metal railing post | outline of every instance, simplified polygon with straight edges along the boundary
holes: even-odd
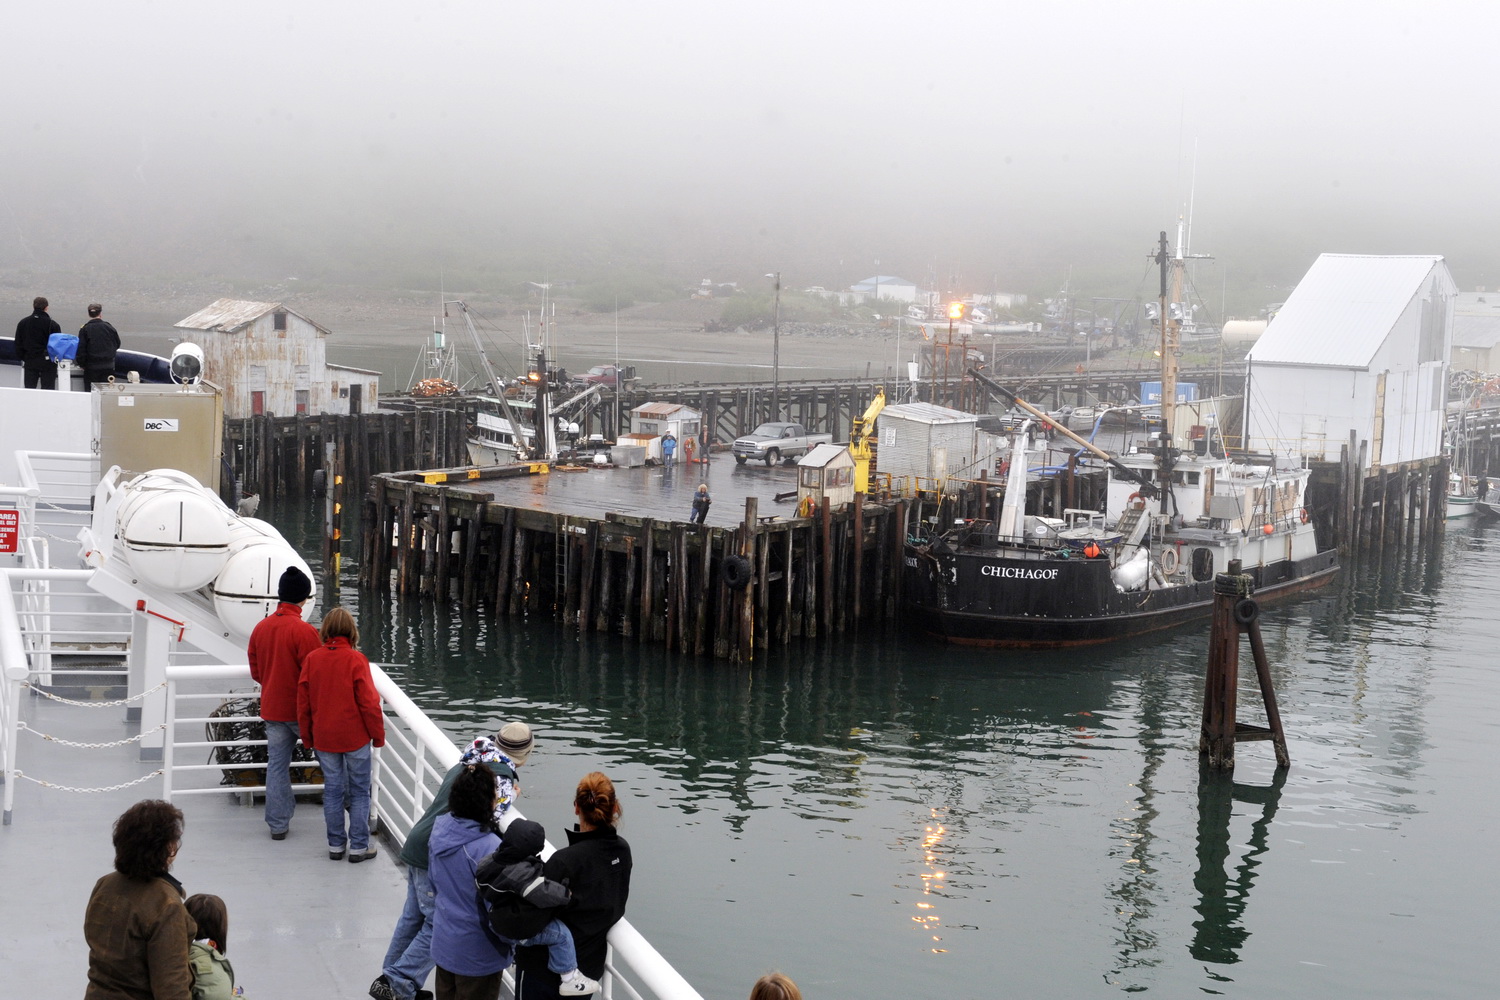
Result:
[[[172,802],[173,782],[173,773],[176,738],[177,692],[177,681],[169,676],[166,680],[165,694],[163,744],[162,752],[163,770],[163,799],[168,802]]]

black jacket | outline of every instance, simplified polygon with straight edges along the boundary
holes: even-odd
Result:
[[[48,340],[51,334],[61,332],[60,324],[50,318],[45,311],[37,310],[17,324],[15,338],[16,355],[23,361],[25,367],[34,369],[56,367],[47,357]]]
[[[545,841],[541,826],[533,821],[518,819],[511,822],[503,835],[502,844],[476,871],[476,883],[488,907],[491,928],[505,940],[512,942],[528,939],[539,933],[569,901],[570,895],[567,888],[559,882],[543,877],[544,866],[538,855]]]
[[[119,334],[110,323],[99,318],[92,318],[79,331],[79,342],[75,359],[77,364],[84,369],[114,369],[116,354],[120,346]]]
[[[604,974],[609,929],[625,914],[632,863],[629,844],[610,827],[586,832],[568,830],[569,846],[556,852],[545,864],[545,876],[568,886],[572,894],[570,906],[559,915],[574,935],[579,971],[596,980]],[[538,946],[517,949],[517,966],[526,973],[528,995],[542,995],[531,992],[533,982],[540,986],[550,981],[550,994],[556,997],[558,977],[546,970],[548,949]]]

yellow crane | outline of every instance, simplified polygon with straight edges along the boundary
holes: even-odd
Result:
[[[886,406],[886,398],[883,388],[878,386],[873,399],[862,416],[855,418],[852,425],[849,449],[854,461],[854,488],[856,493],[869,493],[869,470],[874,451],[871,444],[875,434],[876,419]]]

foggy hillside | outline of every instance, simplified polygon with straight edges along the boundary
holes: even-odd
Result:
[[[1310,3],[992,5],[956,4],[565,5],[530,3],[208,5],[172,3],[32,5],[11,15],[13,44],[4,65],[6,142],[0,152],[0,281],[19,295],[60,275],[153,285],[203,278],[251,285],[288,279],[385,288],[505,288],[560,277],[685,288],[704,276],[749,282],[778,269],[789,285],[841,287],[878,271],[957,291],[1017,290],[1047,295],[1067,281],[1087,295],[1149,295],[1145,254],[1193,203],[1193,250],[1216,257],[1198,270],[1204,298],[1242,312],[1283,297],[1319,251],[1446,254],[1461,285],[1500,284],[1500,257],[1489,239],[1492,145],[1481,111],[1490,61],[1486,41],[1500,16],[1487,4],[1361,5]]]

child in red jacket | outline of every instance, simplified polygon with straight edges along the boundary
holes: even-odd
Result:
[[[324,776],[324,812],[330,860],[343,860],[347,846],[350,863],[358,863],[377,855],[369,843],[372,748],[385,746],[384,717],[367,658],[357,650],[358,630],[350,613],[341,607],[330,610],[323,620],[320,634],[324,646],[306,654],[298,687],[298,714],[302,743],[315,752]],[[347,835],[345,828],[346,804],[348,813]]]

